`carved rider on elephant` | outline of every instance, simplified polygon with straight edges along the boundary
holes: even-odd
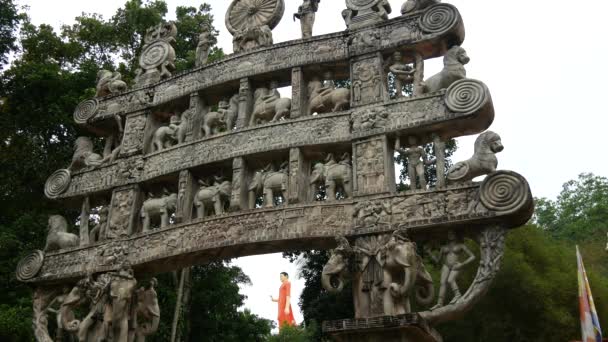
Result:
[[[334,155],[331,153],[326,156],[325,163],[315,163],[311,176],[310,184],[314,184],[323,186],[328,190],[326,192],[328,200],[337,200],[339,194],[344,198],[350,197],[352,193],[352,169],[349,152],[343,154],[339,163],[335,161]]]

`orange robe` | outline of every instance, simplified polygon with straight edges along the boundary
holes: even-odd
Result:
[[[279,293],[278,306],[278,315],[279,329],[284,325],[291,325],[291,326],[295,325],[295,320],[293,315],[293,311],[289,302],[289,314],[285,314],[286,301],[288,296],[291,298],[291,285],[289,281],[287,281],[281,285]]]

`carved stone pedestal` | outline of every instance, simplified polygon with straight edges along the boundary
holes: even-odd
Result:
[[[336,342],[441,342],[442,338],[435,330],[429,327],[425,320],[417,314],[404,314],[406,315],[380,317],[359,319],[349,319],[323,322],[323,332],[329,334]]]

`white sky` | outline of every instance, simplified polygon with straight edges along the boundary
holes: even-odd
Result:
[[[494,0],[450,0],[445,2],[455,5],[463,16],[467,34],[464,46],[472,60],[467,66],[468,77],[478,79],[487,84],[492,94],[497,117],[490,129],[501,135],[506,149],[499,155],[499,168],[516,171],[527,178],[535,196],[553,198],[559,193],[562,184],[583,172],[591,172],[608,177],[608,164],[603,137],[608,137],[608,124],[606,102],[608,88],[602,83],[608,80],[608,70],[604,64],[608,63],[607,22],[608,2],[604,0],[532,0],[521,2],[522,6],[515,6],[515,2]],[[278,254],[238,259],[236,263],[252,278],[253,286],[243,289],[248,298],[246,304],[254,313],[270,319],[276,319],[276,304],[269,301],[269,294],[278,295],[279,272],[286,271],[293,275],[297,274],[296,266],[290,264]],[[58,27],[62,24],[71,24],[74,17],[82,13],[99,13],[108,19],[126,0],[19,0],[20,4],[30,5],[30,16],[35,24],[47,23]],[[342,0],[322,0],[314,31],[315,35],[345,30],[345,26],[340,14],[345,7]],[[275,43],[300,38],[299,24],[290,18],[302,1],[286,0],[286,8],[283,20],[273,32]],[[216,26],[220,31],[219,44],[229,54],[232,50],[232,38],[224,26],[224,16],[230,0],[207,0],[213,8]],[[453,160],[457,161],[471,157],[474,137],[459,138],[459,149]],[[297,322],[303,320],[296,303],[304,282],[292,275],[293,304]],[[169,19],[174,17],[173,11],[177,5],[198,6],[202,1],[182,0],[167,0],[170,12]],[[427,62],[427,77],[440,70],[441,61]],[[390,0],[393,10],[391,17],[397,16],[403,0]]]

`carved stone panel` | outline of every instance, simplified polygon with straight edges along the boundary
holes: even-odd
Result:
[[[291,118],[297,118],[308,113],[307,106],[307,100],[306,102],[307,95],[306,93],[307,85],[304,78],[303,72],[301,67],[297,67],[292,69],[292,91],[291,114]]]
[[[378,193],[395,192],[395,180],[393,162],[393,151],[389,144],[386,136],[381,136],[357,142],[353,144],[354,165],[354,176],[355,180],[354,189],[355,196],[359,196]]]
[[[142,153],[144,146],[144,135],[147,118],[145,112],[139,112],[129,115],[126,120],[125,130],[121,148],[120,156],[123,157]]]
[[[296,203],[305,201],[308,197],[308,188],[307,180],[308,170],[310,167],[310,163],[305,158],[300,148],[290,148],[289,173],[289,182],[288,199],[289,203]]]
[[[231,211],[237,211],[248,207],[247,182],[247,173],[245,167],[245,162],[242,157],[238,157],[233,160],[233,176],[232,181],[231,206]]]
[[[361,57],[353,60],[351,64],[352,94],[351,103],[351,107],[355,107],[382,101],[385,99],[384,74],[382,70],[382,55],[379,53]]]
[[[111,206],[108,225],[106,232],[106,239],[115,239],[127,237],[133,234],[141,200],[141,193],[137,185],[132,186],[126,186],[115,190],[112,195]]]
[[[179,175],[179,179],[177,199],[176,218],[176,223],[187,222],[192,219],[192,212],[193,198],[195,194],[196,190],[196,182],[192,174],[189,170],[182,170]]]
[[[249,117],[251,113],[253,105],[253,92],[251,83],[248,78],[244,78],[240,80],[239,96],[239,102],[237,123],[236,125],[237,129],[240,128],[246,127],[249,121]]]

